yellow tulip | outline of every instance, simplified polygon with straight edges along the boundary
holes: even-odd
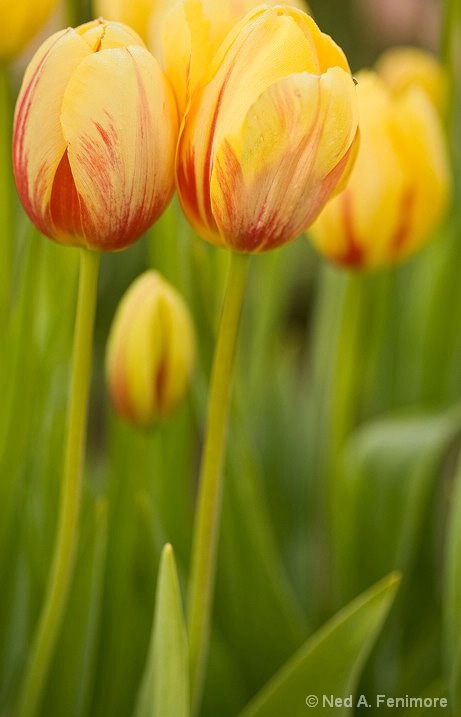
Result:
[[[13,162],[18,192],[28,215],[43,234],[61,243],[103,250],[119,250],[132,243],[151,225],[164,209],[172,195],[174,180],[174,158],[178,127],[177,111],[171,87],[157,63],[135,32],[123,25],[100,20],[56,33],[41,46],[26,71],[16,108],[13,144]]]
[[[0,59],[6,59],[16,56],[36,34],[57,4],[57,0],[13,0],[0,0]]]
[[[177,291],[172,287],[157,272],[149,271],[141,275],[129,288],[119,304],[111,329],[107,350],[106,373],[111,398],[117,412],[127,420],[139,426],[148,426],[170,415],[183,399],[189,386],[195,354],[195,336],[191,317],[184,301]]]
[[[356,141],[358,119],[355,87],[344,55],[330,37],[322,34],[310,16],[293,8],[264,6],[246,16],[227,37],[215,58],[209,82],[201,86],[192,94],[180,136],[177,155],[177,188],[184,211],[199,234],[213,243],[245,252],[265,251],[293,239],[311,224],[344,175]]]
[[[384,52],[376,63],[376,71],[394,94],[405,93],[410,87],[419,86],[424,90],[442,115],[445,108],[447,91],[446,78],[442,66],[434,56],[423,50],[410,46],[406,47],[393,47]]]
[[[326,257],[335,262],[351,268],[374,268],[392,264],[408,257],[420,248],[442,217],[450,195],[450,177],[446,152],[439,118],[432,103],[420,88],[415,87],[394,96],[374,72],[362,72],[357,75],[360,116],[361,140],[357,159],[346,188],[328,204],[310,230],[312,241]]]

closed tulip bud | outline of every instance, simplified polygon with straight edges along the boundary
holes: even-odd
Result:
[[[435,57],[426,51],[413,47],[393,47],[384,52],[378,60],[376,66],[376,70],[382,79],[394,94],[404,93],[409,89],[416,86],[423,89],[441,114],[443,114],[446,105],[447,87],[446,77],[441,65]]]
[[[278,246],[296,237],[312,223],[343,177],[356,142],[358,119],[355,87],[344,55],[330,37],[321,33],[311,17],[294,8],[263,6],[250,14],[229,33],[215,58],[208,82],[201,85],[192,93],[180,136],[177,155],[177,188],[184,211],[199,234],[214,244],[244,252],[261,252]]]
[[[439,118],[432,103],[421,89],[414,88],[394,96],[375,73],[364,72],[357,75],[360,116],[361,140],[357,159],[346,188],[328,204],[310,230],[311,238],[320,251],[329,259],[346,267],[362,269],[386,266],[407,258],[421,247],[442,217],[450,194],[450,177],[446,150]]]
[[[0,0],[0,59],[8,59],[18,55],[27,44],[35,35],[44,23],[52,10],[57,4],[57,0],[16,0],[12,2],[8,0]]]
[[[168,416],[183,400],[190,382],[195,352],[195,336],[191,317],[185,302],[176,290],[172,287],[156,272],[148,271],[141,275],[126,292],[119,305],[111,328],[107,351],[106,372],[111,398],[117,412],[128,421],[143,427],[151,425]]]
[[[173,193],[174,157],[178,128],[177,112],[172,91],[157,62],[132,30],[124,25],[98,20],[76,28],[58,32],[46,41],[38,51],[27,69],[16,107],[13,143],[13,162],[18,192],[28,215],[41,232],[57,242],[100,250],[120,250],[136,240],[162,213]]]

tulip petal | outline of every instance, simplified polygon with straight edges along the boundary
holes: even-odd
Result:
[[[93,54],[81,62],[68,84],[62,107],[61,122],[68,149],[69,162],[81,204],[84,236],[91,245],[106,249],[117,249],[122,238],[124,246],[133,241],[154,221],[165,207],[172,193],[173,162],[177,131],[176,109],[172,92],[157,63],[150,53],[142,47],[129,47],[124,49],[112,49]]]
[[[143,47],[145,46],[140,36],[130,27],[120,22],[108,22],[100,18],[79,26],[76,31],[88,44],[93,52],[98,52],[104,50],[136,45]]]
[[[210,182],[214,152],[226,136],[242,125],[250,108],[266,89],[283,78],[302,71],[318,73],[320,69],[312,38],[303,31],[302,24],[312,22],[307,15],[297,10],[279,7],[267,9],[267,7],[254,12],[257,22],[241,22],[229,35],[215,58],[217,70],[212,80],[200,90],[194,93],[187,113],[178,151],[177,179],[180,197],[188,215],[196,228],[205,237],[216,234],[217,230],[211,207]]]
[[[66,149],[66,143],[60,123],[60,115],[63,98],[70,77],[83,59],[92,53],[90,49],[75,31],[69,28],[50,37],[41,47],[27,69],[16,107],[15,126],[13,144],[13,159],[16,181],[20,196],[26,210],[32,220],[45,235],[50,233],[47,216],[54,175]]]
[[[277,246],[297,236],[314,220],[341,177],[353,147],[357,128],[357,119],[354,99],[355,88],[349,74],[336,67],[319,76],[303,73],[287,77],[267,89],[250,109],[239,133],[227,136],[216,153],[211,183],[211,199],[213,215],[225,244],[231,245],[238,250],[260,251]]]

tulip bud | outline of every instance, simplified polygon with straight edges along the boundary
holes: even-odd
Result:
[[[346,188],[327,205],[310,231],[311,238],[319,250],[330,260],[350,268],[372,268],[386,266],[407,258],[421,247],[443,215],[450,193],[450,178],[447,155],[439,118],[432,103],[421,89],[413,88],[394,97],[376,73],[362,72],[357,75],[361,138],[357,159]]]
[[[183,399],[189,386],[195,352],[195,336],[191,316],[184,301],[177,291],[164,280],[156,271],[146,271],[132,284],[120,302],[111,327],[107,351],[106,372],[110,394],[116,410],[127,420],[139,426],[148,426],[168,416]]]
[[[214,59],[209,81],[192,92],[178,144],[176,176],[178,193],[185,213],[199,234],[215,244],[244,252],[261,252],[278,246],[296,237],[312,223],[344,175],[356,141],[358,120],[355,86],[344,54],[329,36],[322,34],[310,16],[293,8],[263,6],[249,14],[229,34]]]
[[[13,163],[18,192],[28,215],[41,232],[57,242],[100,250],[120,250],[136,240],[158,217],[165,208],[173,192],[173,171],[178,122],[174,98],[168,82],[155,60],[135,33],[124,25],[97,20],[74,29],[69,28],[50,37],[37,52],[26,71],[16,108],[13,142]]]
[[[393,94],[405,93],[409,88],[417,86],[423,89],[441,114],[443,114],[446,105],[447,87],[446,77],[441,65],[434,56],[418,48],[409,47],[393,47],[384,52],[378,60],[376,66],[376,70]]]
[[[12,2],[5,0],[0,0],[0,59],[8,59],[18,55],[39,30],[57,3],[57,0],[16,0]]]

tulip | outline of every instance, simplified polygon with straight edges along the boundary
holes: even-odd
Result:
[[[57,4],[57,0],[16,0],[12,3],[5,0],[0,0],[0,59],[8,59],[18,55],[21,51],[40,29],[53,9]]]
[[[154,271],[147,271],[134,282],[121,300],[111,328],[107,353],[107,379],[112,400],[117,412],[128,421],[140,426],[148,426],[169,416],[184,398],[190,382],[195,350],[195,336],[191,317],[185,302],[176,290]]]
[[[329,36],[322,34],[310,16],[294,8],[262,7],[249,15],[228,35],[215,59],[209,81],[192,93],[178,145],[176,176],[179,196],[186,215],[200,235],[216,245],[244,252],[261,252],[278,246],[296,237],[312,223],[345,174],[356,143],[358,119],[355,86],[343,53]]]
[[[174,155],[177,135],[177,113],[172,91],[157,62],[132,30],[120,24],[98,20],[74,29],[70,28],[55,34],[41,46],[27,69],[16,107],[13,144],[13,163],[18,192],[29,217],[42,233],[57,242],[100,250],[120,250],[136,240],[161,214],[172,195]]]
[[[403,260],[418,250],[429,237],[445,211],[450,192],[450,177],[446,150],[439,118],[433,105],[424,91],[415,86],[394,96],[378,76],[370,71],[357,74],[360,115],[361,140],[357,159],[346,188],[327,205],[310,231],[314,244],[329,259],[346,267],[359,269],[383,267]]]
[[[380,76],[393,93],[405,93],[410,87],[417,86],[423,89],[442,115],[445,108],[447,91],[446,78],[442,66],[432,54],[417,48],[409,47],[394,47],[389,49],[381,55],[376,65],[376,70]]]

